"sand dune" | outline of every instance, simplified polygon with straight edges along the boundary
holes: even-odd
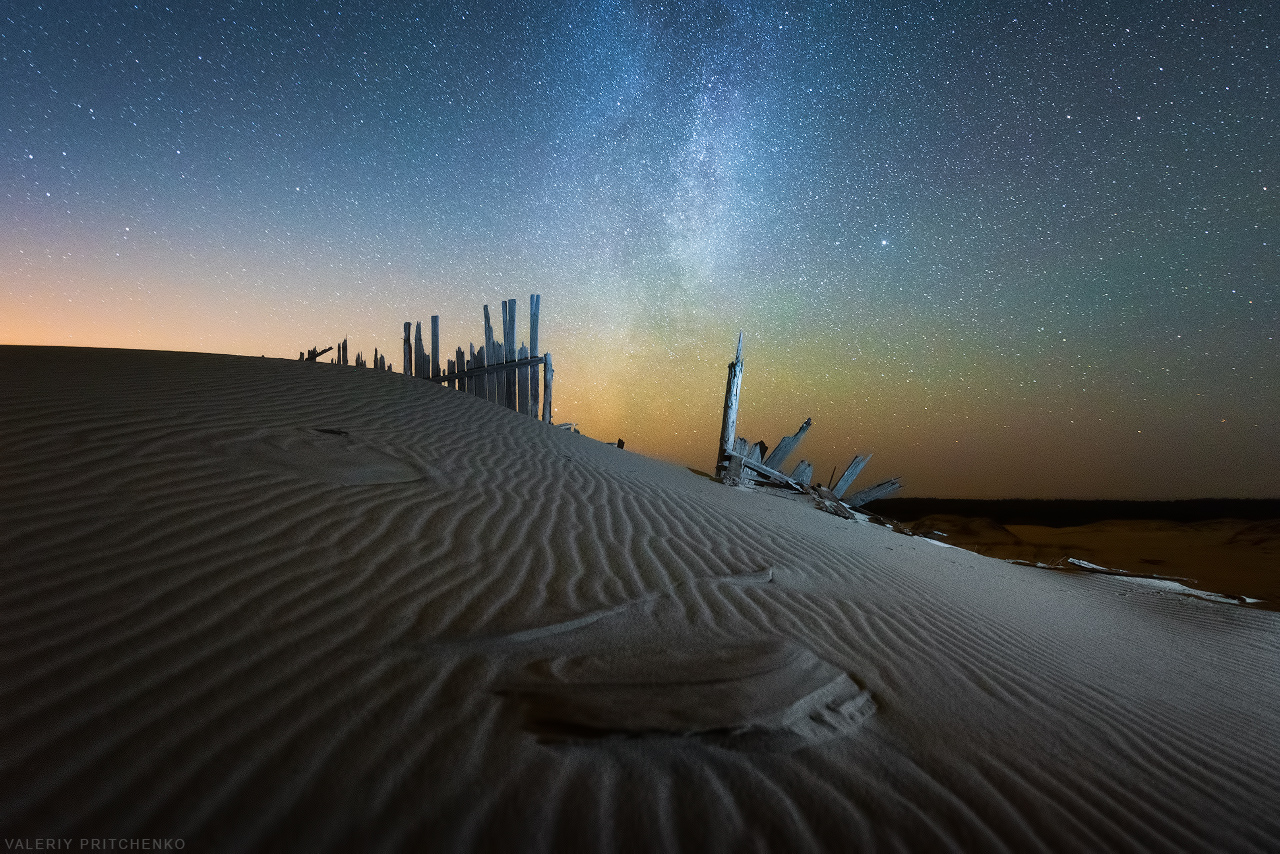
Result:
[[[175,353],[0,347],[0,616],[0,834],[4,837],[184,837],[188,850],[984,850],[1276,850],[1280,837],[1280,614],[1191,598],[1104,575],[1059,573],[1001,562],[757,492],[734,489],[402,375],[286,361]]]

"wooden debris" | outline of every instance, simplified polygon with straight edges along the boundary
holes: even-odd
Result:
[[[308,350],[305,356],[305,361],[312,362],[316,362],[319,357],[333,350],[335,348],[331,346],[320,350],[313,348]],[[300,352],[300,360],[303,360],[302,355]]]
[[[871,453],[863,456],[855,456],[838,482],[833,485],[831,490],[838,498],[847,492],[853,481],[861,471],[872,456]]]
[[[785,437],[779,441],[778,445],[765,460],[765,465],[774,469],[780,469],[789,455],[793,452],[812,425],[812,420],[807,417],[805,421],[794,435]]]
[[[863,490],[845,499],[844,503],[852,507],[857,507],[888,496],[899,490],[901,486],[898,478],[892,478]]]
[[[740,331],[737,349],[734,361],[729,363],[718,458],[716,472],[717,476],[723,479],[730,461],[736,438],[736,427],[743,370],[742,348],[743,344],[743,332]]]
[[[808,485],[812,479],[813,467],[807,460],[802,460],[796,467],[791,476],[792,480],[802,485]]]

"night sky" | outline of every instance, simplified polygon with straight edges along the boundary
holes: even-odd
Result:
[[[481,339],[481,305],[517,296],[523,337],[530,293],[542,293],[542,345],[556,356],[557,421],[577,421],[584,434],[707,471],[713,467],[725,378],[739,328],[746,331],[741,434],[773,444],[810,415],[816,423],[797,454],[813,460],[819,482],[856,452],[876,452],[860,483],[902,474],[908,496],[1162,498],[1279,495],[1280,332],[1280,49],[1274,8],[1228,3],[584,3],[396,4],[242,3],[223,7],[84,2],[10,3],[0,22],[0,342],[169,349],[285,357],[350,336],[351,352],[384,349],[399,370],[402,322],[441,314],[445,349]]]

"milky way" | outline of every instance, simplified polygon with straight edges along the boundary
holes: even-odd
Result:
[[[100,3],[25,5],[0,20],[0,216],[0,342],[184,349],[285,357],[350,336],[353,349],[399,352],[401,322],[441,314],[446,348],[477,339],[481,304],[542,293],[544,346],[557,356],[558,418],[604,440],[705,470],[713,465],[725,368],[740,328],[747,334],[742,433],[772,443],[811,415],[816,423],[801,449],[822,479],[856,452],[876,452],[864,478],[902,474],[909,495],[1159,498],[1275,495],[1280,470],[1277,330],[1280,73],[1274,15],[1236,4],[986,4],[646,3],[457,5],[252,3],[211,11]]]

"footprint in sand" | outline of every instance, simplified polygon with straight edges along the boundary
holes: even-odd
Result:
[[[423,473],[401,460],[372,446],[358,437],[338,428],[315,427],[258,431],[251,435],[221,442],[214,446],[232,460],[251,466],[285,470],[309,480],[342,485],[360,485],[402,483],[423,479]]]
[[[506,636],[499,642],[563,647],[529,661],[509,675],[499,693],[520,708],[525,728],[543,741],[587,743],[612,738],[690,737],[736,749],[791,750],[853,734],[876,711],[873,699],[849,675],[791,639],[776,636],[726,642],[710,638],[685,622],[682,629],[671,616],[680,609],[674,593],[651,596],[610,610]],[[720,581],[735,586],[770,583],[764,573]]]

